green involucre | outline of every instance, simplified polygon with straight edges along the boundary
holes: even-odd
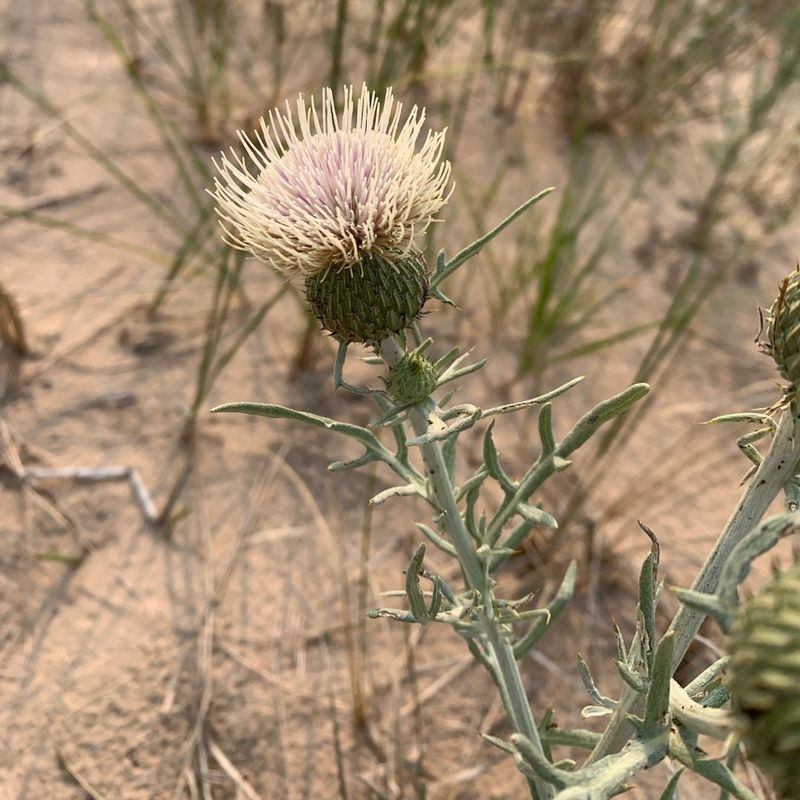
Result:
[[[376,344],[407,329],[419,315],[428,295],[429,273],[422,255],[412,252],[405,255],[394,256],[365,253],[357,264],[344,267],[332,267],[321,273],[307,277],[305,283],[306,295],[312,310],[324,327],[340,341]]]

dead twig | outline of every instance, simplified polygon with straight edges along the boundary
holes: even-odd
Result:
[[[138,470],[134,467],[117,465],[93,467],[82,466],[66,467],[36,467],[24,468],[20,462],[17,477],[27,485],[32,480],[62,479],[83,482],[98,482],[128,480],[129,484],[135,500],[139,506],[146,521],[154,525],[161,523],[162,518]]]
[[[105,796],[96,789],[93,786],[80,772],[62,750],[56,749],[56,755],[60,765],[92,800],[108,800]]]
[[[207,741],[208,749],[210,754],[215,760],[219,766],[228,776],[234,783],[241,794],[248,800],[263,800],[260,796],[234,765],[212,737],[208,736]]]

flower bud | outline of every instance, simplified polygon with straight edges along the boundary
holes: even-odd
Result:
[[[777,796],[783,800],[800,800],[800,561],[784,574],[773,577],[758,594],[749,600],[739,615],[730,641],[730,690],[740,732],[750,760],[772,778]]]
[[[430,395],[436,388],[438,377],[435,365],[422,354],[412,352],[406,355],[394,366],[390,370],[387,385],[388,392],[400,403],[419,403]]]
[[[364,253],[360,261],[351,266],[332,267],[325,271],[307,276],[305,282],[306,296],[313,312],[324,327],[340,341],[376,344],[385,339],[401,333],[412,324],[419,314],[427,298],[429,279],[428,271],[422,256],[413,252],[393,257],[374,253]]]
[[[800,384],[800,271],[795,270],[785,279],[781,286],[779,294],[772,306],[767,317],[767,331],[768,343],[766,349],[773,358],[782,376],[790,382],[789,393],[793,395],[795,390]]]

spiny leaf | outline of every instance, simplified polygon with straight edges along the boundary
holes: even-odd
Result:
[[[411,558],[406,570],[405,589],[412,613],[420,624],[427,625],[430,620],[426,603],[419,584],[419,576],[427,547],[424,543],[420,543]]]
[[[547,617],[536,620],[528,631],[519,641],[514,644],[514,654],[517,659],[521,658],[531,650],[541,639],[549,629],[555,619],[559,617],[570,601],[573,595],[577,576],[577,563],[572,561],[567,570],[556,594],[547,608],[549,612]]]
[[[478,253],[487,244],[521,215],[553,191],[555,187],[548,187],[532,197],[516,209],[490,231],[463,249],[444,265],[443,259],[437,259],[437,268],[431,280],[431,290],[436,289],[440,283],[454,272],[464,263]]]

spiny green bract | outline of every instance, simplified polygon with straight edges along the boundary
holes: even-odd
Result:
[[[394,256],[365,253],[359,262],[349,267],[332,267],[321,273],[309,276],[305,280],[306,295],[312,310],[323,326],[340,341],[376,344],[407,329],[419,315],[426,300],[429,286],[429,275],[427,267],[421,255],[412,253]]]
[[[769,312],[767,319],[767,333],[768,341],[761,347],[773,357],[781,375],[791,383],[787,390],[787,399],[793,398],[800,386],[800,271],[796,270],[783,281],[778,295]]]
[[[776,794],[783,800],[800,800],[800,561],[788,571],[772,578],[759,594],[750,599],[739,615],[730,643],[730,690],[741,733],[749,758],[773,779]]]
[[[390,394],[400,403],[419,403],[431,394],[436,387],[438,378],[437,372],[433,363],[421,354],[412,352],[403,357],[395,366],[390,369],[387,384],[387,388]]]

